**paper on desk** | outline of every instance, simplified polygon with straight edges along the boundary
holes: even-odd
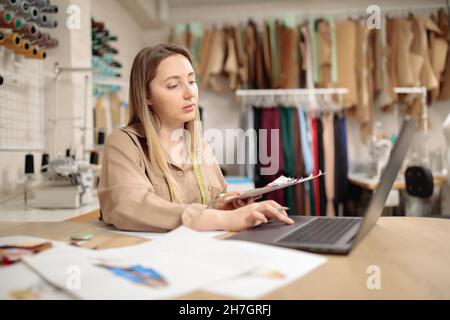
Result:
[[[226,242],[232,242],[241,249],[247,250],[265,257],[264,263],[254,271],[235,277],[235,278],[222,281],[215,285],[204,289],[217,294],[247,299],[254,299],[265,295],[305,275],[326,262],[326,258],[321,256],[300,251],[237,240],[227,240]]]
[[[65,292],[54,287],[45,281],[37,274],[23,263],[17,263],[7,267],[0,268],[0,300],[63,300],[74,299],[70,295]]]
[[[112,226],[108,226],[104,226],[98,227],[99,230],[106,231],[104,230],[111,232],[128,236],[132,236],[139,237],[147,239],[152,239],[165,236],[171,232],[166,233],[150,232],[128,231],[124,231],[118,230],[114,227]],[[202,235],[206,237],[213,238],[217,236],[219,236],[226,233],[226,231],[198,231],[198,234]]]
[[[184,227],[181,229],[164,237],[142,244],[124,248],[95,251],[69,246],[62,246],[49,250],[38,255],[24,258],[24,262],[50,282],[56,286],[66,290],[77,297],[85,299],[162,299],[182,295],[197,289],[206,287],[221,280],[229,279],[254,269],[262,260],[241,258],[244,252],[240,252],[238,247],[231,247],[227,245],[222,245],[225,241],[210,239]],[[164,287],[153,288],[132,282],[97,265],[104,264],[125,267],[138,265],[156,270],[167,280],[168,285]]]

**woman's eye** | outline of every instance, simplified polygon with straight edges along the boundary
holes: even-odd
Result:
[[[191,85],[193,85],[197,83],[195,82],[197,81],[193,80],[188,83]]]
[[[176,83],[175,85],[169,85],[168,87],[169,89],[173,89],[177,87]]]

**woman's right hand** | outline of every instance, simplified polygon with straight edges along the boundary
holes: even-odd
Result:
[[[290,218],[289,218],[286,211],[280,208],[283,207],[273,200],[267,200],[260,202],[252,203],[234,210],[229,211],[226,216],[226,229],[229,231],[239,231],[256,226],[263,223],[267,223],[271,219],[275,219],[286,223],[287,224],[292,224],[295,222]]]

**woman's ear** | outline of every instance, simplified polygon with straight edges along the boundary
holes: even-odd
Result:
[[[148,106],[152,106],[152,103],[151,99],[147,97],[146,100]]]

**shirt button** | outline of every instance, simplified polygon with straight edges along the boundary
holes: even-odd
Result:
[[[177,172],[177,175],[181,177],[182,175],[183,177],[183,170],[182,172],[181,170]]]

